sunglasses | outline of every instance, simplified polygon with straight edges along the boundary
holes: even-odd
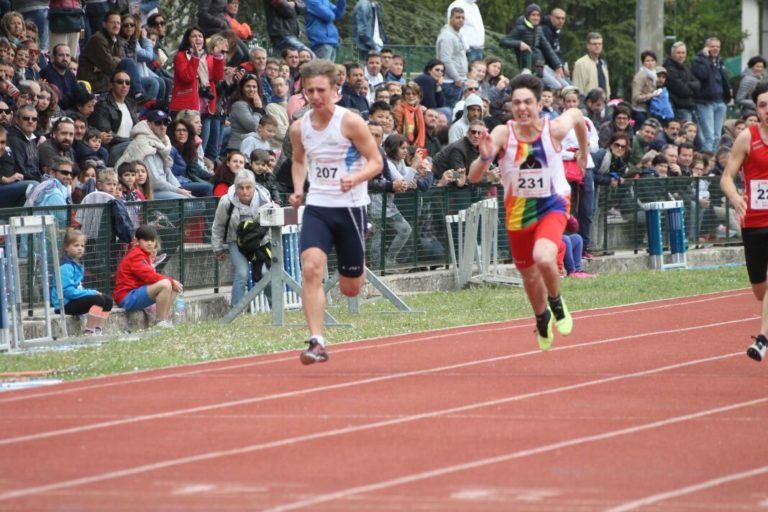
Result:
[[[21,118],[23,121],[30,122],[37,122],[38,118],[37,117],[25,116],[21,116]]]
[[[166,25],[166,21],[162,20],[158,21],[156,21],[155,20],[154,25],[159,26],[164,26]]]
[[[170,119],[164,119],[162,120],[152,121],[152,123],[158,126],[162,125],[169,126],[171,122]]]
[[[483,131],[481,130],[469,130],[469,134],[474,135],[479,135],[483,133]]]
[[[479,91],[479,88],[477,87],[467,87],[466,90],[469,91]]]
[[[625,144],[621,144],[616,143],[612,144],[613,147],[619,149],[626,149],[628,146]]]
[[[12,109],[8,108],[6,109],[0,109],[0,114],[8,115],[12,113]]]
[[[132,82],[128,79],[117,79],[113,81],[114,84],[123,85],[130,85],[131,83]]]
[[[136,27],[135,23],[127,23],[122,25],[125,27],[132,28],[134,28]]]
[[[54,172],[60,174],[67,176],[70,176],[74,173],[71,171],[61,170],[57,169],[53,169]]]

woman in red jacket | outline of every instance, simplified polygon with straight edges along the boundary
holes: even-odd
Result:
[[[185,109],[190,109],[211,114],[215,113],[216,97],[216,90],[215,83],[224,78],[224,55],[228,50],[228,44],[226,40],[215,36],[211,37],[211,52],[207,53],[205,49],[205,41],[202,30],[198,27],[192,27],[186,31],[174,60],[174,79],[170,110],[174,114]]]

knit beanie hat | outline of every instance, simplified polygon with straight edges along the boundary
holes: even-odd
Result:
[[[525,12],[525,17],[528,18],[532,12],[537,11],[541,14],[542,10],[540,6],[534,3],[527,5]]]

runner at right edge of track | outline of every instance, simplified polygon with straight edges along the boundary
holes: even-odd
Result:
[[[513,117],[507,124],[498,126],[489,134],[484,131],[479,142],[479,156],[470,166],[469,179],[473,184],[480,181],[498,155],[504,189],[505,223],[515,264],[522,277],[524,288],[535,315],[537,338],[541,351],[549,350],[554,338],[553,323],[561,335],[569,335],[573,328],[573,320],[560,293],[560,278],[556,263],[558,250],[570,210],[570,187],[566,179],[560,151],[561,142],[571,129],[575,130],[579,145],[576,157],[580,170],[584,173],[588,155],[587,130],[582,112],[575,108],[568,109],[554,121],[540,117],[543,82],[529,73],[516,76],[510,83]]]
[[[756,299],[761,302],[761,322],[759,334],[754,337],[754,342],[747,350],[747,355],[758,362],[764,360],[768,346],[768,287],[766,283],[768,276],[768,81],[760,81],[752,92],[752,98],[756,106],[759,122],[742,131],[736,138],[728,161],[720,181],[721,189],[739,216],[742,229],[742,237],[748,276]],[[744,191],[743,195],[738,191],[735,181],[736,173],[741,173]]]

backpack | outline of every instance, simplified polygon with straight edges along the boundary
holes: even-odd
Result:
[[[263,238],[267,235],[269,228],[263,227],[256,221],[249,219],[240,222],[237,227],[236,234],[237,238],[236,240],[238,248],[243,255],[250,261],[259,261],[259,258],[264,258],[265,254],[261,249]],[[267,260],[271,259],[271,255]]]
[[[133,240],[135,232],[137,228],[134,223],[126,207],[125,203],[122,200],[114,199],[108,202],[111,206],[112,216],[111,220],[112,224],[112,233],[122,242],[129,243]]]

